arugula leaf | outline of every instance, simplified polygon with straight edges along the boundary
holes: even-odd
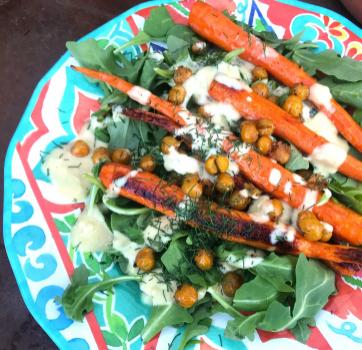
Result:
[[[282,292],[290,292],[294,290],[292,287],[294,284],[296,279],[295,274],[295,268],[297,264],[298,259],[293,256],[278,256],[274,253],[271,253],[270,255],[250,271],[273,284],[276,288],[278,290]]]
[[[255,330],[258,326],[263,320],[265,316],[266,312],[262,311],[263,312],[258,312],[254,314],[247,317],[238,317],[233,320],[229,320],[225,329],[224,334],[227,338],[239,341],[244,339],[246,337],[251,341],[253,341],[255,336]]]
[[[133,84],[138,84],[139,78],[141,76],[142,70],[147,59],[149,54],[149,51],[145,51],[147,52],[143,52],[137,56],[137,60],[132,60],[133,63],[134,61],[133,69],[130,69],[131,73],[132,72],[128,78],[128,81]]]
[[[305,158],[304,158],[302,154],[294,145],[290,144],[291,148],[290,158],[289,161],[285,164],[285,168],[292,172],[303,169],[308,169],[309,167],[309,161]]]
[[[159,38],[165,36],[169,29],[175,26],[175,24],[167,9],[164,5],[162,5],[155,8],[150,11],[150,15],[145,21],[144,28],[144,32],[153,37]]]
[[[237,290],[233,301],[233,305],[237,310],[248,311],[266,311],[271,303],[275,300],[282,302],[286,299],[289,293],[285,293],[278,291],[274,285],[261,277],[257,276],[256,278],[249,282],[244,284]]]
[[[172,326],[181,323],[190,323],[193,321],[193,317],[189,313],[186,308],[182,308],[176,304],[172,304],[168,305],[161,305],[153,306],[151,312],[149,319],[146,325],[142,331],[141,336],[144,344],[148,343],[156,334],[164,328],[168,326]]]
[[[167,33],[167,37],[171,36],[171,35],[176,37],[185,41],[189,41],[190,44],[198,39],[198,35],[188,26],[181,24],[176,24],[175,26],[170,29]]]
[[[357,108],[362,109],[362,81],[354,82],[342,82],[336,81],[336,79],[330,76],[319,81],[319,83],[323,85],[328,86],[334,99],[340,103],[345,103],[350,106]]]
[[[157,40],[150,35],[145,32],[141,29],[139,29],[139,31],[135,37],[134,37],[130,40],[117,48],[117,49],[112,53],[117,54],[127,48],[132,46],[146,44],[150,42],[152,40]],[[162,38],[157,38],[158,41],[163,41],[159,39],[164,39]]]
[[[188,346],[188,342],[193,338],[207,333],[211,324],[212,320],[209,318],[211,314],[212,303],[211,300],[209,302],[200,306],[193,314],[193,321],[187,325],[177,350],[182,350]]]
[[[121,105],[125,104],[128,99],[129,101],[129,97],[127,95],[120,91],[116,89],[114,89],[112,93],[109,95],[99,100],[101,103],[101,110],[106,112],[106,111],[110,110],[110,109],[109,105],[112,104]]]
[[[331,49],[327,49],[316,54],[308,50],[296,50],[293,55],[293,59],[304,68],[305,72],[311,76],[315,74],[317,70],[322,72],[330,76],[333,76],[341,80],[352,82],[356,82],[362,79],[362,62],[353,59],[348,56],[341,57],[339,53]]]
[[[140,79],[140,86],[148,90],[150,90],[153,88],[154,82],[157,76],[157,72],[154,70],[158,68],[162,62],[163,61],[157,61],[154,59],[147,59],[142,70],[141,76]]]
[[[228,53],[223,59],[226,63],[230,63],[232,59],[245,51],[244,48],[238,48],[240,49],[236,49]]]
[[[71,278],[71,283],[65,290],[61,299],[58,295],[54,300],[55,302],[59,302],[62,306],[67,317],[75,321],[82,322],[86,314],[94,309],[94,305],[92,299],[95,293],[101,290],[106,290],[111,288],[116,284],[120,282],[131,281],[141,281],[142,276],[119,276],[110,278],[106,272],[103,272],[104,280],[102,281],[87,285],[89,274],[89,272],[84,264],[76,268]]]
[[[316,322],[314,318],[305,318],[298,320],[298,321],[295,327],[294,327],[289,330],[292,332],[296,339],[298,341],[305,344],[307,342],[311,332],[310,328],[308,326],[314,327],[316,326]]]
[[[169,53],[171,57],[174,61],[177,61],[180,55],[183,53],[184,49],[187,49],[192,46],[189,42],[177,37],[173,35],[171,35],[167,37],[167,44]]]
[[[113,46],[110,46],[105,50],[100,49],[97,42],[94,38],[90,38],[86,40],[79,43],[73,42],[67,42],[66,45],[67,48],[78,62],[82,66],[87,68],[112,74],[119,76],[123,76],[127,73],[125,69],[119,66],[116,61],[113,52]],[[94,78],[92,81],[96,81]]]
[[[335,181],[337,182],[328,183],[329,188],[334,194],[338,200],[349,208],[353,210],[362,216],[362,188],[357,188],[350,186],[342,186],[339,182]]]
[[[101,141],[107,143],[110,141],[110,136],[107,130],[102,128],[96,127],[94,133],[96,138]]]
[[[352,116],[352,117],[362,128],[362,109],[356,109],[353,115]]]

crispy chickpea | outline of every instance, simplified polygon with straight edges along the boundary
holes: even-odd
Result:
[[[268,214],[270,220],[275,222],[282,216],[284,208],[282,204],[279,200],[275,199],[273,199],[272,198],[271,203],[273,206],[273,211],[269,213]]]
[[[188,68],[181,66],[180,66],[175,70],[174,75],[174,82],[178,85],[182,85],[186,80],[192,76],[192,71]]]
[[[269,101],[278,106],[279,106],[280,103],[278,97],[277,97],[274,95],[270,94],[265,98]]]
[[[229,193],[225,193],[217,192],[215,196],[215,202],[219,205],[223,207],[228,206],[229,206],[230,197]]]
[[[295,95],[299,97],[302,101],[307,99],[309,95],[310,91],[309,92],[309,87],[303,83],[295,83],[297,84],[293,84],[290,90],[290,95]]]
[[[298,96],[294,95],[289,95],[291,96],[288,96],[283,105],[283,109],[293,116],[295,118],[300,118],[301,114],[302,114],[303,106],[302,101]]]
[[[304,237],[308,240],[312,241],[316,241],[321,240],[324,227],[312,212],[308,211],[303,211],[298,214],[297,224],[298,226],[304,234]]]
[[[81,140],[77,140],[71,149],[71,154],[76,157],[84,157],[88,155],[90,151],[89,148],[89,147],[85,141]]]
[[[268,136],[272,134],[274,130],[275,127],[272,120],[268,118],[262,118],[258,120],[256,124],[256,127],[260,136]]]
[[[259,82],[251,86],[252,90],[257,94],[262,97],[266,98],[267,97],[269,93],[269,89],[267,85],[266,84],[262,82]]]
[[[241,129],[241,140],[247,143],[253,143],[257,141],[258,137],[258,133],[257,129],[255,125],[251,123],[243,123],[240,125]]]
[[[196,252],[194,259],[198,267],[202,270],[209,270],[212,268],[213,264],[214,256],[212,252],[205,249],[201,249]]]
[[[168,100],[169,101],[178,105],[184,102],[186,95],[186,90],[180,85],[174,85],[176,86],[172,87],[169,93]]]
[[[130,164],[131,160],[131,154],[130,150],[124,148],[120,148],[113,151],[111,160],[112,159],[115,162],[117,162],[121,164],[126,165]]]
[[[331,239],[333,232],[329,230],[327,230],[324,228],[322,232],[322,236],[320,240],[322,242],[327,242]]]
[[[184,194],[188,195],[190,198],[195,199],[200,198],[203,192],[202,182],[201,182],[200,178],[196,175],[186,175],[184,179],[181,187]]]
[[[253,76],[253,81],[256,81],[262,79],[266,79],[268,78],[268,74],[266,70],[262,67],[258,66],[254,68],[252,72]]]
[[[207,179],[203,179],[202,182],[203,190],[203,194],[207,197],[212,197],[213,195],[214,185],[211,181]]]
[[[249,204],[251,200],[250,196],[246,197],[240,194],[240,192],[242,192],[237,190],[233,192],[230,198],[229,203],[232,207],[240,211],[245,209]]]
[[[180,285],[174,295],[174,298],[177,304],[182,307],[186,308],[190,308],[191,307],[195,304],[198,299],[198,294],[196,290],[193,286],[187,285]]]
[[[155,170],[157,163],[156,164],[156,160],[152,155],[148,155],[143,157],[140,159],[140,167],[144,170],[149,172],[153,172]]]
[[[95,164],[107,158],[111,159],[112,154],[113,153],[106,148],[104,147],[98,147],[94,152],[92,157],[93,163],[94,164]]]
[[[232,191],[235,185],[233,178],[229,174],[225,173],[222,173],[218,175],[216,184],[216,188],[219,192],[223,193]]]
[[[234,297],[236,292],[241,286],[243,283],[242,279],[238,273],[234,272],[228,272],[223,276],[222,281],[222,289],[224,294],[228,297]]]
[[[166,136],[166,137],[162,139],[160,147],[163,154],[169,154],[171,146],[172,147],[177,151],[181,144],[182,143],[175,138],[171,136]]]
[[[205,107],[204,106],[200,106],[197,111],[197,114],[201,115],[201,117],[211,119],[212,116],[211,115],[209,112],[205,111]]]
[[[248,192],[250,197],[255,199],[261,196],[262,192],[262,191],[250,182],[245,182],[244,185],[244,190],[245,188]]]
[[[307,181],[312,177],[313,173],[313,171],[308,169],[304,170],[298,170],[296,173],[301,176],[301,177]]]
[[[155,253],[151,248],[145,247],[140,250],[137,255],[135,261],[136,266],[143,271],[148,271],[152,270],[155,264]]]
[[[291,150],[290,146],[280,141],[276,142],[272,142],[272,149],[268,154],[272,159],[276,160],[279,164],[284,164],[288,162],[290,158],[290,154]]]
[[[229,166],[229,161],[227,157],[219,154],[216,157],[216,164],[218,169],[220,173],[222,173],[226,172]]]
[[[272,144],[273,142],[270,137],[266,136],[262,136],[258,139],[257,144],[257,148],[261,153],[265,155],[270,151],[272,150]]]
[[[211,156],[206,160],[205,164],[205,168],[206,172],[210,174],[211,175],[216,175],[218,173],[218,169],[216,163],[216,158],[215,156]]]
[[[193,44],[191,49],[193,54],[198,55],[202,55],[206,53],[207,47],[207,46],[206,42],[199,40]]]

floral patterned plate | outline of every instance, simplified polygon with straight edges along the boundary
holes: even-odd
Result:
[[[70,69],[73,60],[68,51],[44,77],[37,86],[7,152],[5,167],[4,234],[7,252],[24,300],[32,314],[60,349],[75,349],[79,350],[98,349],[150,349],[165,350],[180,330],[166,328],[146,345],[143,345],[139,335],[150,313],[150,307],[141,304],[139,286],[133,281],[114,287],[114,294],[97,293],[94,299],[96,309],[86,317],[83,324],[67,319],[59,304],[53,302],[54,297],[62,294],[75,267],[84,263],[91,272],[89,283],[101,280],[104,272],[114,276],[121,273],[118,267],[112,263],[106,255],[93,255],[80,252],[70,244],[69,236],[72,226],[85,204],[77,201],[69,203],[56,193],[47,176],[40,168],[44,155],[52,149],[70,141],[77,135],[92,112],[99,109],[98,97],[102,95],[101,89]],[[254,343],[248,341],[238,342],[227,339],[222,336],[228,317],[213,316],[213,322],[207,335],[200,337],[204,344],[195,344],[195,349],[205,350],[220,349],[338,349],[362,349],[362,274],[352,277],[337,277],[338,296],[332,296],[329,302],[317,317],[317,327],[312,328],[312,333],[306,345],[298,343],[289,331],[270,333],[257,330]],[[320,44],[320,49],[333,48],[342,55],[347,55],[362,61],[362,31],[347,20],[337,14],[322,8],[290,0],[206,0],[206,2],[220,10],[227,9],[235,14],[238,19],[255,26],[257,30],[273,30],[279,38],[288,38],[305,29],[303,40],[312,40]],[[143,25],[152,8],[164,2],[176,23],[187,24],[188,14],[195,0],[176,2],[156,1],[138,5],[86,36],[95,38],[101,47],[111,45],[118,46],[131,39]],[[146,44],[127,49],[127,54],[133,56],[148,48]],[[151,42],[151,50],[163,51],[165,47]],[[181,336],[172,345],[176,348]]]

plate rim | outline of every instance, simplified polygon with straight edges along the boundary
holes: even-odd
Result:
[[[19,141],[19,135],[25,130],[35,105],[44,86],[71,55],[68,49],[61,57],[38,82],[30,98],[25,110],[13,135],[7,149],[4,165],[4,190],[3,213],[3,236],[5,249],[23,300],[30,313],[41,327],[60,349],[68,349],[69,343],[60,335],[59,337],[59,332],[49,321],[44,314],[39,311],[32,296],[17,254],[13,245],[11,235],[5,233],[11,231],[12,195],[12,161],[16,145]],[[347,28],[355,33],[358,37],[362,38],[362,29],[343,16],[333,11],[317,5],[306,3],[296,0],[274,0],[277,2],[325,15],[341,23]],[[142,9],[153,6],[172,3],[181,1],[167,0],[155,0],[148,1],[132,7],[81,38],[77,42],[96,36],[107,28],[115,24]]]

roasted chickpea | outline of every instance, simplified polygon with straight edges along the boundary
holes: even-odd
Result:
[[[267,85],[266,84],[262,82],[259,82],[251,86],[252,90],[257,94],[262,97],[266,98],[267,97],[269,93],[269,89]]]
[[[88,155],[90,151],[89,148],[89,147],[85,141],[81,140],[77,140],[71,149],[71,154],[76,157],[84,157]]]
[[[181,144],[182,143],[175,138],[171,136],[166,136],[166,137],[162,139],[160,147],[163,154],[169,154],[171,146],[172,147],[177,151]]]
[[[272,149],[268,154],[272,159],[276,160],[279,164],[284,164],[288,162],[290,158],[290,154],[291,150],[290,146],[280,141],[276,142],[272,142]]]
[[[312,177],[313,173],[313,171],[308,169],[304,170],[298,170],[296,173],[301,176],[301,177],[307,181]]]
[[[261,153],[265,155],[270,151],[272,150],[272,144],[273,142],[270,137],[266,136],[262,136],[258,139],[257,144],[257,148]]]
[[[192,76],[192,71],[188,68],[181,66],[180,66],[175,70],[174,75],[174,82],[178,85],[182,85],[186,80]]]
[[[176,86],[172,87],[169,93],[168,100],[169,101],[178,105],[184,102],[186,95],[186,90],[180,85],[174,85]]]
[[[211,119],[212,116],[211,115],[209,112],[205,111],[205,107],[204,106],[200,106],[197,111],[197,114],[201,115],[201,117]]]
[[[94,164],[95,164],[107,158],[111,159],[112,154],[113,153],[106,148],[104,147],[98,147],[94,152],[92,157],[93,163]]]
[[[253,76],[253,81],[256,81],[262,79],[266,79],[268,78],[268,74],[266,70],[262,67],[258,66],[254,68],[252,72]]]
[[[124,148],[120,148],[113,151],[111,160],[112,159],[115,162],[117,162],[121,164],[126,165],[130,164],[131,160],[131,154],[130,150]]]
[[[202,55],[206,53],[207,47],[207,46],[206,42],[199,40],[193,44],[191,49],[193,54],[198,55]]]
[[[222,281],[222,289],[224,294],[228,297],[234,297],[236,292],[241,286],[243,283],[242,279],[238,273],[234,272],[228,272],[223,276]]]
[[[229,161],[227,157],[219,154],[216,157],[215,161],[219,172],[222,173],[226,172],[229,166]]]
[[[280,103],[278,97],[277,97],[274,95],[269,94],[269,95],[265,98],[269,101],[278,106],[280,105]]]
[[[148,155],[143,157],[140,159],[140,167],[144,170],[149,172],[153,172],[155,170],[157,163],[156,164],[156,160],[152,155]]]
[[[240,125],[241,133],[241,140],[247,143],[253,143],[257,141],[258,137],[258,133],[257,129],[255,125],[251,123],[243,123]]]
[[[212,252],[205,249],[201,249],[196,252],[194,259],[198,267],[202,270],[209,270],[212,268],[213,264],[214,256]]]
[[[216,188],[219,192],[223,193],[232,191],[235,185],[233,178],[229,174],[225,173],[222,173],[218,175],[216,184]]]
[[[322,236],[320,240],[322,242],[328,242],[331,238],[333,234],[333,232],[329,230],[327,230],[324,228],[322,232]]]
[[[203,179],[202,182],[203,190],[203,194],[207,197],[212,197],[213,195],[214,185],[211,181],[207,179]]]
[[[284,208],[282,204],[279,200],[275,199],[272,199],[271,202],[273,206],[273,211],[269,213],[268,214],[270,220],[276,222],[282,215]]]
[[[155,264],[155,253],[151,248],[145,247],[140,250],[137,255],[135,261],[136,266],[143,271],[148,271],[152,270]]]
[[[291,96],[288,96],[283,105],[283,109],[293,116],[295,118],[300,118],[301,114],[302,114],[303,106],[302,101],[298,96],[294,95],[289,95]]]
[[[272,120],[268,118],[262,118],[257,121],[256,126],[258,133],[261,136],[268,136],[272,134],[274,130],[275,127]]]
[[[193,286],[187,285],[180,285],[175,293],[174,298],[177,304],[182,307],[186,308],[190,308],[191,307],[195,304],[198,299],[198,294],[196,290]]]
[[[210,174],[211,175],[216,175],[218,173],[218,169],[216,163],[216,158],[215,156],[211,156],[206,160],[205,164],[205,168],[206,172]]]
[[[251,199],[248,195],[248,197],[243,196],[240,192],[242,192],[237,190],[233,192],[230,198],[229,203],[232,207],[240,211],[245,209],[249,204],[251,200]]]
[[[295,83],[297,84],[293,84],[290,90],[290,95],[295,95],[299,97],[302,101],[307,99],[310,93],[309,88],[308,86],[303,83]]]
[[[186,175],[184,179],[182,185],[182,189],[183,193],[189,196],[190,198],[195,199],[200,198],[203,192],[202,183],[200,179],[197,175]]]
[[[298,214],[297,224],[298,226],[304,234],[304,237],[308,240],[312,241],[316,241],[321,240],[324,227],[312,212],[308,211],[303,211]]]
[[[215,202],[219,205],[223,207],[229,206],[230,199],[230,195],[231,194],[227,193],[216,192],[215,197]]]
[[[245,188],[248,192],[250,197],[255,199],[261,196],[262,192],[261,190],[251,183],[249,182],[245,182],[244,185],[244,190]]]

